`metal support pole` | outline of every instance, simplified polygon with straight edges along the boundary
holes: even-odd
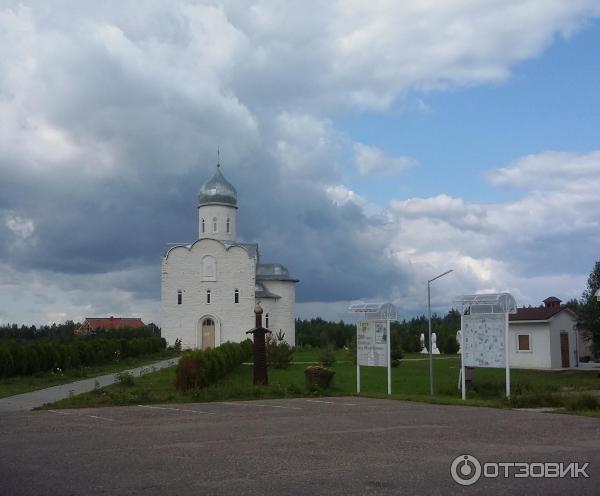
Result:
[[[466,386],[465,367],[464,360],[465,352],[465,348],[464,344],[465,340],[464,333],[464,329],[463,316],[461,311],[461,378],[462,400],[466,400]]]
[[[391,395],[391,336],[390,321],[388,318],[387,323],[387,355],[388,371],[387,369],[388,377],[388,395]]]
[[[509,353],[509,316],[508,311],[505,314],[505,365],[506,371],[505,369],[506,376],[505,381],[506,379],[506,397],[510,399],[510,392],[511,388],[510,381]]]
[[[428,287],[427,285],[428,295],[428,325],[429,347],[429,374],[430,390],[430,394],[432,395],[434,394],[433,375],[433,368],[432,345],[432,336],[431,313],[430,290],[430,281],[428,281]]]

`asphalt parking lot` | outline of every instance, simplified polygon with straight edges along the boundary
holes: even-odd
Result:
[[[597,494],[600,469],[600,420],[563,415],[358,398],[302,398],[285,400],[118,407],[95,409],[0,413],[0,495],[186,495],[249,494],[253,495],[442,494]],[[462,454],[474,455],[482,465],[488,462],[587,462],[587,478],[547,478],[483,477],[469,487],[458,485],[449,472],[453,459]]]

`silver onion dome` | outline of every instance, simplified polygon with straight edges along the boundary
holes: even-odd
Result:
[[[199,206],[214,204],[232,206],[237,208],[237,192],[233,185],[226,180],[220,170],[220,166],[217,164],[217,169],[213,176],[206,182],[202,186],[198,195],[198,200]]]

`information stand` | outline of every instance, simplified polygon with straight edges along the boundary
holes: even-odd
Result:
[[[466,386],[465,367],[476,367],[505,368],[506,398],[510,397],[510,370],[508,345],[509,339],[509,313],[516,313],[516,303],[512,295],[508,293],[493,293],[491,294],[467,295],[460,296],[456,301],[462,305],[461,318],[461,370],[460,374],[461,380],[462,399],[466,400]]]
[[[368,366],[387,367],[388,395],[391,395],[391,335],[390,322],[397,320],[397,314],[395,306],[390,303],[358,303],[350,306],[349,311],[356,313],[363,313],[364,319],[357,322],[356,348],[357,356],[357,393],[360,393],[360,366]]]

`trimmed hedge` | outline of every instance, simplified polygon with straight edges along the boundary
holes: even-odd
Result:
[[[174,382],[175,387],[179,390],[186,391],[195,388],[201,388],[212,384],[229,373],[243,362],[251,357],[253,353],[253,346],[252,341],[246,340],[241,343],[235,343],[227,342],[214,349],[200,350],[195,350],[187,352],[181,357],[176,368],[176,376]]]
[[[76,339],[67,342],[51,341],[40,342],[24,341],[0,341],[0,377],[10,377],[20,375],[27,375],[59,369],[64,370],[83,366],[98,365],[131,357],[136,357],[164,350],[166,346],[165,339],[156,336],[126,339],[110,339],[96,338],[92,340]]]

